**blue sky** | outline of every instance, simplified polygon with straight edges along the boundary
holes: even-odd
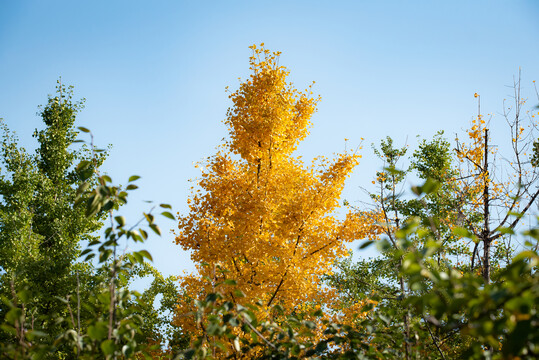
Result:
[[[343,151],[345,147],[357,147],[364,137],[363,160],[350,179],[343,195],[351,204],[365,198],[359,186],[368,187],[379,165],[369,146],[390,135],[397,144],[416,144],[416,134],[427,139],[442,128],[450,139],[467,127],[477,108],[473,93],[480,93],[484,112],[500,113],[503,99],[508,97],[513,79],[521,66],[524,92],[533,100],[532,80],[539,80],[539,1],[232,1],[7,1],[0,2],[0,115],[19,136],[23,145],[31,151],[35,145],[31,133],[42,126],[36,114],[38,105],[46,103],[47,94],[53,93],[57,78],[75,86],[75,96],[87,98],[86,107],[78,118],[78,125],[91,128],[97,145],[114,144],[104,168],[116,182],[124,182],[131,173],[141,175],[140,187],[124,212],[134,223],[147,206],[142,200],[171,203],[176,211],[184,212],[190,185],[188,180],[199,174],[192,164],[212,155],[227,132],[222,122],[230,103],[224,87],[237,88],[240,78],[248,77],[249,45],[264,42],[269,49],[283,52],[279,63],[291,69],[290,79],[300,90],[316,80],[315,91],[323,96],[311,133],[297,151],[306,158]],[[161,239],[154,238],[146,246],[153,254],[158,268],[168,275],[192,269],[189,256],[172,243],[174,236],[168,231],[177,225],[171,220],[164,219],[159,222],[165,234]],[[503,118],[494,115],[492,126],[503,130]]]

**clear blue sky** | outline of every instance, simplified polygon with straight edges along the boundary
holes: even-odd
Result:
[[[269,49],[282,52],[280,63],[291,69],[291,80],[301,89],[316,80],[315,91],[323,96],[311,133],[298,150],[303,156],[330,155],[345,148],[344,138],[349,138],[348,148],[357,146],[364,137],[363,160],[346,186],[344,197],[352,203],[364,197],[360,186],[368,187],[378,166],[369,145],[391,135],[398,144],[416,144],[416,134],[428,138],[442,128],[451,139],[467,125],[476,112],[475,92],[481,93],[484,112],[499,112],[510,91],[508,87],[521,66],[525,93],[532,95],[531,80],[539,80],[539,1],[313,1],[24,1],[0,1],[0,115],[28,149],[35,147],[31,133],[42,126],[36,114],[38,104],[45,104],[47,94],[53,93],[57,78],[75,86],[75,96],[87,98],[86,108],[78,118],[78,125],[91,128],[97,145],[114,144],[104,168],[116,182],[124,182],[131,173],[141,175],[140,187],[125,212],[133,222],[146,207],[142,199],[171,203],[177,211],[185,212],[190,180],[198,175],[193,163],[211,155],[226,133],[222,120],[230,103],[224,89],[238,87],[238,77],[248,77],[249,45],[264,42]],[[160,223],[165,233],[161,239],[154,238],[147,246],[154,256],[158,268],[168,275],[192,269],[189,256],[172,243],[174,236],[167,231],[177,224],[164,218]],[[494,117],[493,125],[503,127],[503,119]]]

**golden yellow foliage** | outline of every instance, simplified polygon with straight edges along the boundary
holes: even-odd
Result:
[[[288,70],[278,64],[278,54],[252,45],[253,55],[250,59],[251,76],[230,97],[234,105],[228,110],[225,122],[229,130],[229,138],[215,155],[201,166],[204,170],[198,182],[199,189],[192,193],[189,203],[190,213],[179,217],[179,231],[175,242],[185,250],[191,251],[192,260],[197,264],[197,274],[181,277],[181,283],[187,294],[176,311],[177,321],[187,331],[195,329],[195,322],[189,314],[194,305],[187,300],[199,299],[214,290],[215,284],[227,278],[235,280],[246,296],[245,301],[261,301],[268,307],[278,304],[290,310],[316,300],[321,293],[320,276],[331,271],[334,260],[348,254],[345,243],[358,239],[375,237],[373,214],[349,214],[345,221],[337,219],[334,213],[345,181],[359,161],[359,154],[348,152],[336,155],[335,159],[317,158],[308,166],[292,155],[299,142],[307,136],[311,117],[320,98],[311,96],[311,87],[302,93],[287,82]],[[240,302],[230,293],[230,301]]]

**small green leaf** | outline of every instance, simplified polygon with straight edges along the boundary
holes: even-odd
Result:
[[[509,227],[500,227],[498,230],[500,233],[505,234],[515,235],[513,228]]]
[[[83,250],[80,255],[80,257],[82,257],[87,254],[93,251],[91,250],[93,249],[88,249],[88,248],[84,250]]]
[[[125,217],[121,216],[116,216],[115,219],[119,226],[122,227],[125,225]]]
[[[154,217],[152,214],[143,213],[143,214],[145,217],[148,223],[151,223],[149,224],[153,223]]]
[[[146,240],[148,237],[148,235],[146,231],[142,229],[139,229],[141,235],[144,240]]]
[[[166,208],[172,210],[172,209],[171,205],[167,204],[160,204],[159,206],[163,208]]]
[[[84,261],[86,262],[95,257],[95,253],[92,253],[90,254],[86,257]]]
[[[150,253],[146,250],[142,250],[138,252],[140,255],[150,260],[151,261],[153,261],[153,259]]]
[[[99,262],[102,263],[109,259],[110,255],[111,257],[112,251],[110,250],[106,249],[100,253],[99,258]]]
[[[371,246],[374,242],[373,240],[370,240],[365,242],[359,247],[360,251],[362,249],[364,249]]]
[[[84,127],[78,127],[78,131],[79,130],[85,133],[90,133],[90,130]]]
[[[471,236],[471,232],[467,229],[462,227],[456,227],[452,229],[453,234],[462,237],[469,237]]]
[[[86,169],[91,165],[91,161],[85,160],[81,160],[83,161],[80,161],[76,168],[76,170],[80,172]]]
[[[108,200],[110,201],[107,201],[103,207],[104,212],[105,211],[108,211],[112,209],[114,205],[114,202],[112,200]]]
[[[84,182],[78,187],[77,191],[77,195],[78,193],[79,195],[83,193],[87,190],[90,185],[88,182]]]
[[[170,219],[175,220],[176,220],[173,214],[167,211],[165,211],[160,214]]]
[[[141,177],[137,175],[133,175],[129,177],[128,181],[131,182],[138,180]]]
[[[161,235],[161,232],[159,227],[155,224],[151,224],[149,225],[150,227],[156,234]]]
[[[142,255],[138,252],[134,252],[133,254],[132,252],[132,256],[131,260],[135,263],[137,263],[142,264],[144,261]],[[133,260],[134,257],[134,262]]]
[[[233,292],[234,296],[238,298],[244,298],[245,296],[245,294],[241,291],[237,289],[236,288]]]
[[[439,189],[440,185],[440,183],[432,178],[428,178],[423,185],[419,186],[412,186],[412,188],[411,188],[415,195],[419,196],[423,194],[430,194],[435,192]]]

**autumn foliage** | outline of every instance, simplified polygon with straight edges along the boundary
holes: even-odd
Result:
[[[146,242],[149,230],[161,235],[150,209],[132,227],[119,212],[139,176],[132,175],[125,186],[113,185],[110,176],[98,173],[106,152],[95,147],[92,139],[79,149],[74,147],[77,132],[73,124],[80,105],[71,101],[71,90],[58,82],[57,97],[51,97],[41,114],[46,128],[34,134],[39,144],[36,155],[27,154],[4,124],[0,160],[0,358],[10,359],[352,359],[539,359],[538,305],[539,293],[539,227],[531,221],[539,195],[539,148],[537,108],[524,112],[525,99],[520,93],[520,76],[514,80],[513,104],[502,107],[509,132],[505,144],[497,136],[492,115],[482,116],[477,93],[478,112],[465,136],[453,145],[439,132],[430,139],[421,140],[407,158],[408,145],[398,148],[389,136],[373,149],[383,165],[372,180],[375,191],[368,194],[372,204],[353,206],[346,202],[349,213],[338,212],[343,184],[362,156],[346,151],[331,158],[319,157],[306,165],[295,151],[308,133],[320,97],[313,96],[311,86],[300,92],[287,80],[289,71],[278,63],[280,57],[261,46],[252,46],[251,74],[229,97],[232,103],[224,122],[230,132],[215,154],[197,165],[202,173],[192,188],[187,214],[180,214],[176,243],[189,252],[196,265],[195,273],[165,278],[147,262],[153,259],[147,250],[129,251],[123,244]],[[380,256],[353,261],[345,244],[363,238],[362,250],[375,243]],[[129,288],[134,278],[153,277],[153,282],[142,294]],[[169,204],[159,204],[164,217],[175,220]],[[106,217],[110,223],[101,239],[95,233]],[[407,183],[419,183],[406,193]],[[82,134],[91,130],[78,127]]]
[[[251,76],[229,95],[234,105],[228,110],[225,122],[229,130],[229,138],[220,147],[218,152],[205,163],[199,165],[203,175],[197,180],[198,189],[190,196],[190,213],[179,216],[179,231],[175,242],[191,253],[192,260],[197,264],[197,273],[182,277],[181,281],[187,295],[177,310],[177,322],[185,329],[193,329],[195,323],[189,314],[193,307],[193,300],[200,299],[214,290],[215,285],[228,279],[234,279],[248,301],[260,301],[267,307],[278,304],[290,310],[313,304],[323,296],[320,279],[321,275],[331,272],[334,261],[348,253],[344,243],[373,236],[374,219],[368,219],[371,214],[349,214],[345,220],[338,220],[334,214],[345,180],[359,161],[360,155],[349,152],[338,154],[331,160],[320,156],[307,166],[294,154],[299,142],[307,136],[311,117],[320,98],[312,96],[311,87],[302,92],[295,89],[287,80],[288,70],[278,64],[279,53],[272,53],[262,47],[252,46],[253,55],[250,59]],[[242,301],[230,293],[230,300],[234,302]]]

